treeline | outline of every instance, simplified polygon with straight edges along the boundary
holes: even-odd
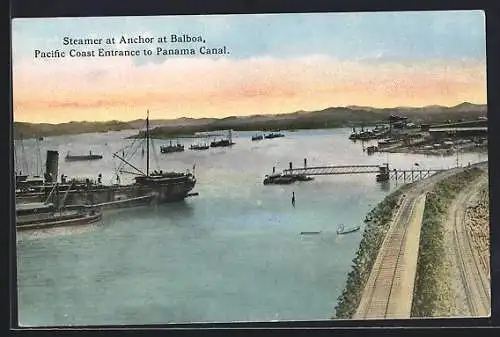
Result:
[[[217,123],[217,122],[206,125],[188,126],[164,126],[155,128],[149,131],[152,138],[166,138],[185,135],[192,135],[198,132],[211,132],[223,130],[246,131],[258,131],[267,132],[279,130],[319,129],[322,128],[336,128],[345,126],[347,124],[336,121],[289,121],[275,120],[275,121],[251,123],[245,124]],[[145,138],[145,131],[141,131],[136,135],[129,138]],[[358,125],[359,123],[352,122],[348,125]]]
[[[197,132],[210,132],[231,129],[237,131],[261,131],[315,129],[320,129],[375,125],[381,123],[386,123],[391,114],[397,114],[407,116],[411,121],[430,123],[444,123],[475,119],[484,116],[485,112],[481,109],[465,111],[449,108],[430,111],[415,108],[407,109],[381,109],[365,110],[357,108],[328,108],[320,111],[308,112],[298,112],[271,117],[267,116],[229,117],[211,121],[205,124],[179,126],[159,126],[149,131],[153,138],[168,138],[183,135],[192,135]],[[130,138],[144,138],[144,132],[142,131],[137,135]]]
[[[59,124],[50,124],[46,123],[40,124],[36,124],[21,122],[14,122],[13,129],[13,133],[14,139],[24,139],[42,137],[88,133],[92,133],[127,130],[128,129],[132,129],[131,124],[114,120],[113,121],[101,122],[71,122]]]

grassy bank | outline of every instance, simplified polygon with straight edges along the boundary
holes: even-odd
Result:
[[[350,319],[354,314],[359,304],[367,281],[381,245],[390,226],[390,221],[393,214],[399,206],[398,202],[400,195],[405,192],[410,185],[404,185],[389,195],[373,209],[369,212],[365,220],[366,225],[360,245],[353,260],[352,270],[349,272],[344,290],[338,299],[338,303],[335,309],[336,311],[335,318],[342,319]]]
[[[447,312],[446,298],[449,287],[446,266],[445,268],[444,226],[443,224],[446,219],[449,205],[456,195],[484,171],[477,168],[472,168],[447,178],[436,184],[432,192],[427,195],[423,217],[420,239],[418,260],[411,315],[413,317],[432,317],[437,315],[441,312]]]

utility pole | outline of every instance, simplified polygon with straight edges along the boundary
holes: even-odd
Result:
[[[456,166],[458,169],[459,165],[459,149],[460,148],[456,147]]]

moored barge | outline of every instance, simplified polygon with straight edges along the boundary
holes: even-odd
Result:
[[[16,204],[16,228],[20,230],[39,229],[66,226],[84,225],[94,223],[102,219],[102,213],[100,210],[93,207],[79,206],[70,206],[66,208],[58,208],[52,203],[28,203],[24,204]]]
[[[103,158],[103,156],[101,155],[92,154],[91,150],[88,155],[70,155],[68,152],[66,156],[65,155],[65,160],[68,161],[72,162],[73,161],[82,161],[99,160]]]

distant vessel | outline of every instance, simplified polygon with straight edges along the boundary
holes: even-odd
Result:
[[[226,147],[231,146],[235,144],[236,143],[232,142],[232,132],[233,131],[229,130],[228,137],[227,139],[221,139],[217,141],[213,141],[210,143],[210,147]]]
[[[282,133],[278,133],[272,132],[264,136],[264,138],[269,139],[285,137],[286,136]]]
[[[358,225],[347,228],[342,224],[341,224],[337,230],[337,234],[340,235],[342,235],[352,233],[357,231],[360,230],[360,226]]]
[[[304,235],[314,235],[319,234],[322,232],[320,231],[303,231],[299,234]]]
[[[99,160],[103,158],[103,156],[101,155],[92,154],[92,153],[90,150],[88,155],[70,155],[69,152],[67,154],[65,158],[66,161],[84,161],[95,160]]]
[[[262,135],[256,135],[252,136],[252,141],[254,141],[263,140],[264,138],[264,136]]]
[[[172,141],[170,141],[170,144],[166,146],[160,146],[160,149],[161,153],[166,153],[183,152],[184,150],[184,145],[180,144],[179,142],[175,145],[172,144]]]
[[[195,145],[191,145],[190,148],[192,150],[206,150],[210,148],[210,146],[206,144],[193,144]]]
[[[364,130],[363,126],[361,129],[358,133],[354,127],[353,130],[350,136],[349,135],[349,139],[354,140],[368,140],[379,139],[387,137],[389,135],[390,131],[388,127],[384,125],[380,125],[371,130]]]
[[[221,140],[217,141],[212,141],[210,145],[210,147],[225,147],[234,145],[234,143],[228,140]]]

